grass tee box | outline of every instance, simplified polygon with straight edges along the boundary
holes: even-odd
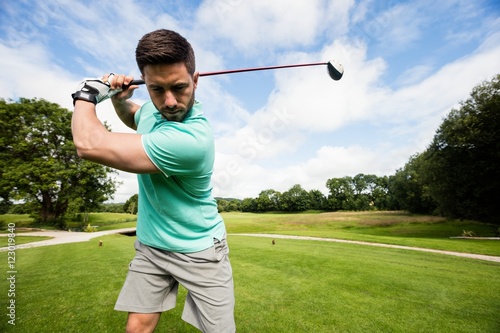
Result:
[[[97,226],[99,231],[109,230],[114,229],[135,227],[135,224],[137,220],[137,215],[122,213],[116,213],[105,212],[101,213],[89,213],[87,216],[87,222],[71,220],[67,221],[67,228],[71,229],[80,227],[80,226],[89,224],[93,226]],[[30,228],[34,227],[40,229],[55,229],[55,226],[44,226],[35,224],[33,219],[27,214],[5,214],[0,216],[0,227],[2,224],[6,225],[9,223],[15,223],[17,232],[26,232],[25,228]]]
[[[250,213],[222,213],[226,222],[228,233],[262,233],[332,238],[428,248],[442,250],[500,256],[500,240],[454,239],[450,237],[460,236],[466,231],[472,231],[475,235],[485,237],[498,236],[498,226],[485,224],[472,221],[461,221],[432,216],[411,214],[399,211],[377,211],[373,212],[348,212],[287,214],[273,213],[254,214]]]
[[[312,241],[278,240],[273,245],[270,239],[241,236],[229,236],[230,254],[234,272],[236,297],[236,319],[238,332],[416,332],[497,332],[500,325],[500,294],[496,292],[500,273],[500,264],[477,260],[458,258],[436,254],[345,244]],[[129,262],[134,254],[133,244],[135,237],[112,235],[87,242],[17,250],[16,327],[9,326],[5,317],[0,323],[0,332],[124,332],[126,314],[114,311],[113,306],[127,272]],[[179,302],[175,310],[163,314],[157,332],[198,332],[180,320],[183,303]],[[1,297],[0,307],[6,309],[7,297]],[[0,295],[6,295],[6,284],[2,284]],[[6,253],[0,253],[0,262],[6,262]],[[103,240],[103,246],[98,246],[98,240]]]
[[[432,216],[411,214],[400,211],[376,211],[372,212],[334,212],[326,213],[312,212],[292,214],[274,213],[259,214],[234,212],[222,214],[229,233],[263,233],[332,238],[428,248],[430,249],[500,256],[500,240],[452,239],[463,234],[472,234],[482,237],[489,237],[496,236],[500,233],[499,226],[484,224],[473,221],[461,221]],[[103,231],[124,228],[132,228],[136,226],[136,215],[121,213],[89,213],[88,218],[88,223],[96,227],[97,231]],[[0,215],[0,222],[15,223],[19,233],[21,227],[33,226],[33,221],[26,215]],[[29,240],[27,236],[22,242],[31,242],[37,239]],[[0,246],[3,241],[0,236]]]

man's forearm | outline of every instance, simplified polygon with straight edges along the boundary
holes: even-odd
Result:
[[[123,99],[111,98],[113,105],[118,116],[124,124],[131,128],[135,130],[136,128],[134,117],[135,113],[140,107],[139,105],[127,99]]]
[[[117,133],[108,131],[97,117],[94,103],[78,100],[76,100],[72,120],[72,126],[73,140],[78,154],[81,158],[114,168],[128,172],[139,173],[155,173],[159,172],[158,168],[151,162],[142,145],[141,135],[134,133]]]
[[[85,158],[87,157],[88,153],[100,145],[103,139],[103,137],[108,131],[96,116],[95,105],[89,102],[76,100],[75,107],[72,118],[72,130],[73,140],[79,156]]]

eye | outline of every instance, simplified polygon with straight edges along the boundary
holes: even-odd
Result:
[[[181,92],[189,86],[184,84],[178,84],[180,85],[175,85],[171,88],[172,90],[177,92]]]
[[[161,93],[163,92],[163,88],[159,87],[152,87],[151,90],[156,93]]]

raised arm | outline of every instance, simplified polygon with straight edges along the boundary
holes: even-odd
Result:
[[[118,116],[125,125],[134,130],[137,129],[134,118],[135,113],[139,110],[140,106],[132,101],[125,99],[119,99],[112,96],[111,100],[116,112]]]
[[[133,94],[134,90],[139,87],[135,85],[131,85],[125,90],[119,92],[113,95],[111,98],[112,103],[118,116],[124,124],[131,128],[137,130],[134,118],[135,113],[139,110],[140,106],[130,100]],[[117,89],[121,89],[123,85],[128,85],[133,80],[133,76],[117,75],[116,74],[111,76],[105,77],[105,80],[108,80],[111,89],[115,90]]]
[[[109,132],[96,116],[96,104],[108,98],[115,92],[110,90],[110,85],[103,80],[97,79],[85,80],[80,86],[78,91],[73,95],[75,106],[72,119],[72,129],[73,139],[78,155],[82,158],[124,171],[135,173],[157,173],[159,171],[146,154],[142,145],[141,135],[137,134],[121,133]],[[132,105],[130,111],[132,112],[138,111]]]

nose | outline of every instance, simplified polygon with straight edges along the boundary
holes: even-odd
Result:
[[[175,96],[171,91],[167,91],[165,95],[165,105],[169,108],[174,108],[177,106],[177,102]]]

